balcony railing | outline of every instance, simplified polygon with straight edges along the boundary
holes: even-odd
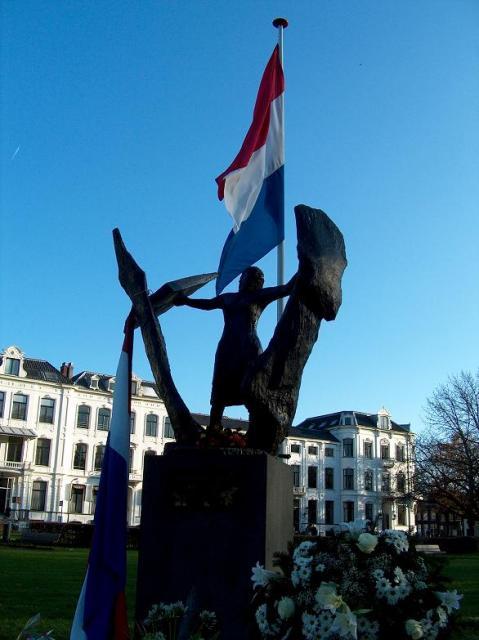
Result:
[[[16,471],[22,471],[25,467],[26,469],[26,463],[22,462],[17,462],[5,460],[0,460],[0,468],[3,469],[11,470]]]

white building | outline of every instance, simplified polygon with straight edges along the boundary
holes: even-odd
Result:
[[[19,519],[90,522],[94,512],[103,452],[110,422],[114,376],[84,371],[74,376],[71,363],[63,363],[59,370],[46,361],[29,358],[17,347],[11,345],[0,356],[0,514],[10,505],[14,517]],[[410,498],[413,448],[413,438],[408,425],[396,425],[385,410],[376,416],[355,412],[342,412],[309,419],[292,429],[283,446],[283,454],[291,454],[288,463],[294,465],[295,518],[297,530],[303,530],[313,522],[321,532],[342,521],[362,517],[373,519],[382,512],[385,527],[409,528],[415,526]],[[139,525],[144,455],[162,453],[165,443],[173,440],[173,432],[163,403],[156,394],[154,384],[140,379],[134,374],[132,384],[132,407],[128,515],[129,525]],[[247,422],[225,418],[224,425],[236,429],[247,429]],[[207,415],[193,414],[200,424],[207,424]]]
[[[289,437],[283,444],[283,453],[291,455],[287,462],[294,466],[295,529],[302,532],[314,524],[320,533],[325,533],[333,525],[358,519],[365,519],[378,522],[379,526],[413,531],[415,526],[412,487],[414,464],[414,435],[410,430],[410,425],[401,425],[393,422],[387,410],[383,409],[377,414],[368,414],[355,411],[343,411],[310,418],[290,430]]]

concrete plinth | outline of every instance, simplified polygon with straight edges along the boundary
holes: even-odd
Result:
[[[271,569],[274,551],[287,551],[287,543],[293,538],[293,514],[292,469],[281,461],[261,452],[234,449],[204,450],[172,447],[162,456],[150,456],[145,458],[140,546],[139,557],[136,619],[142,621],[152,605],[161,602],[185,601],[194,593],[197,607],[216,612],[221,628],[221,637],[230,640],[245,640],[252,637],[250,601],[252,596],[251,571],[257,561]]]

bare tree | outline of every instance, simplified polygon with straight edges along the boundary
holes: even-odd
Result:
[[[472,533],[475,521],[479,520],[479,371],[475,374],[464,372],[450,377],[446,383],[437,388],[427,402],[426,411],[426,419],[427,431],[417,440],[417,490],[434,501],[445,510],[453,510],[468,521],[468,534]]]

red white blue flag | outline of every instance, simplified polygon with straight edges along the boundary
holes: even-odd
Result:
[[[94,532],[86,575],[77,605],[69,640],[126,640],[128,636],[128,627],[125,594],[126,574],[127,514],[127,496],[129,465],[131,370],[133,339],[133,324],[127,322],[125,329],[125,338],[117,370],[113,399],[111,426],[107,441],[102,466],[94,520]]]
[[[276,46],[263,74],[256,101],[252,122],[239,153],[226,171],[217,178],[219,200],[225,200],[226,208],[233,218],[234,226],[227,239],[221,256],[216,284],[217,294],[246,268],[252,265],[284,240],[284,140],[283,123],[284,77],[279,54],[280,47]]]

